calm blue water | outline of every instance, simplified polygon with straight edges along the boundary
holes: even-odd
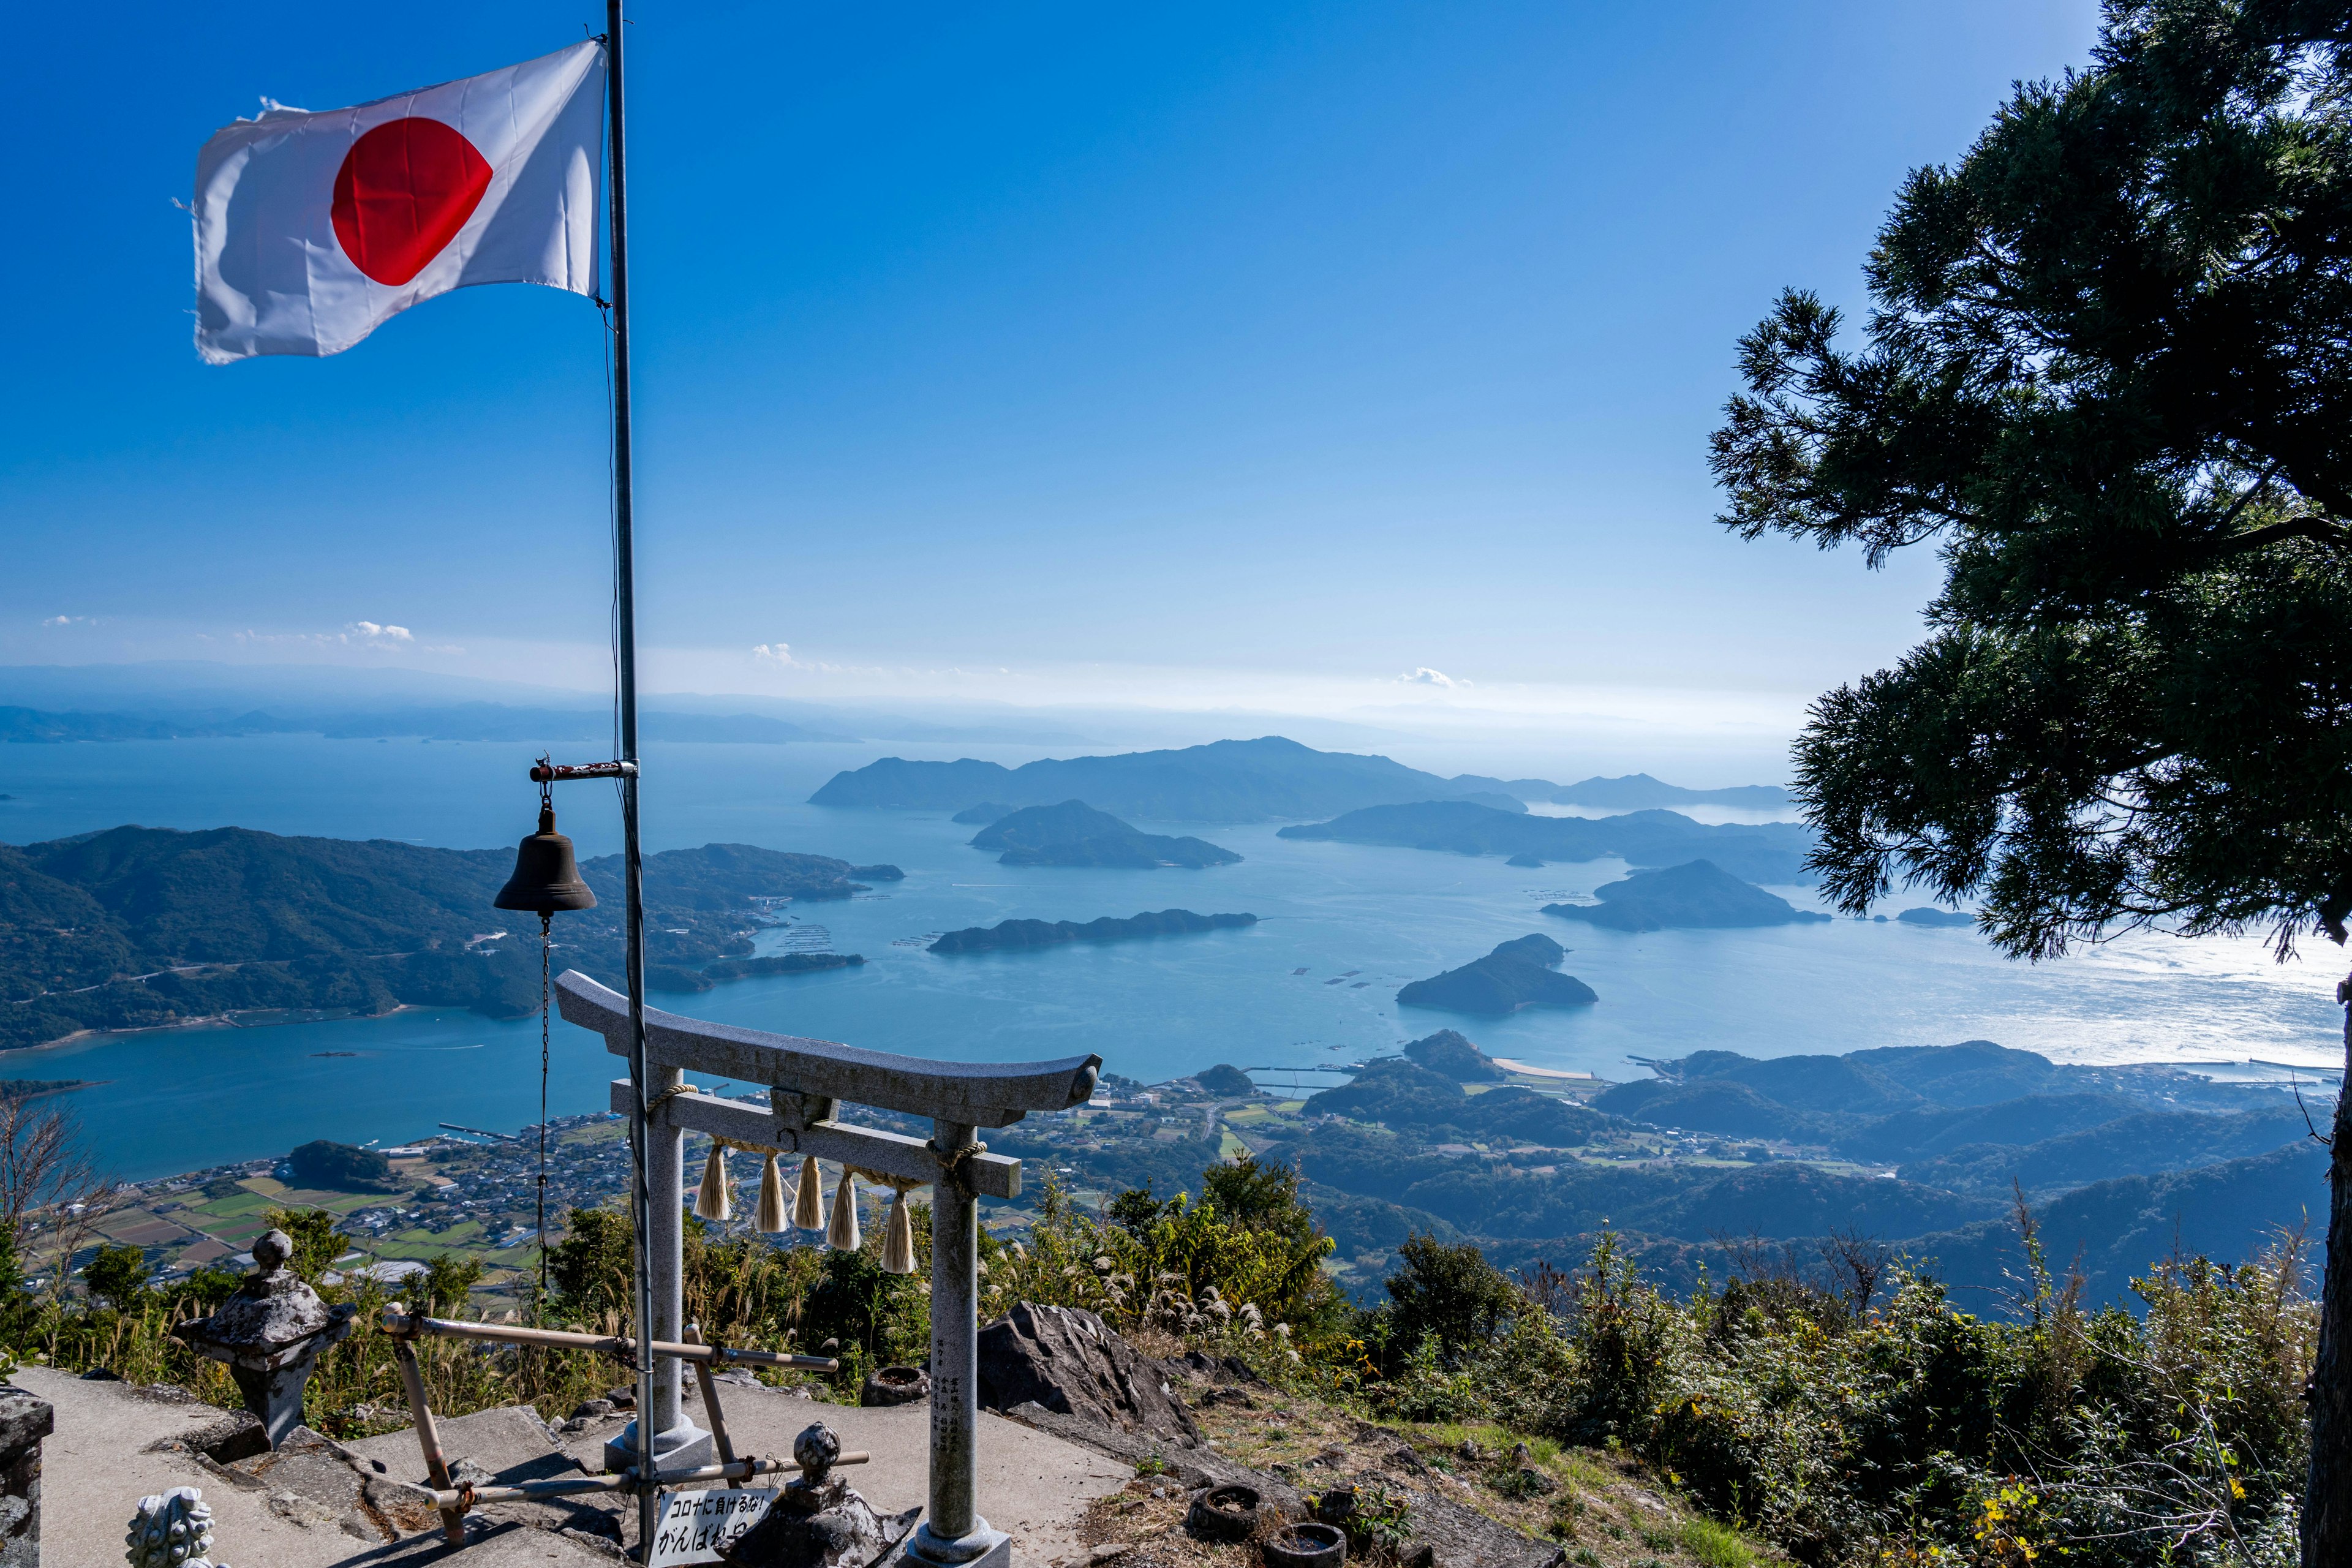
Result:
[[[1986,1037],[2076,1061],[2245,1060],[2337,1064],[2334,952],[2277,967],[2260,942],[2144,938],[2037,968],[1998,959],[1971,933],[1847,921],[1745,932],[1609,933],[1541,916],[1538,906],[1622,875],[1614,862],[1517,870],[1496,859],[1284,840],[1269,826],[1141,826],[1201,834],[1244,855],[1242,865],[1204,871],[1013,868],[963,846],[972,831],[935,815],[824,810],[803,801],[832,772],[887,754],[1028,758],[1027,749],[888,745],[666,746],[648,754],[646,814],[649,848],[727,840],[901,865],[908,879],[850,901],[793,908],[868,963],[859,970],[731,983],[698,995],[655,1000],[712,1019],[916,1054],[1000,1061],[1099,1051],[1110,1070],[1153,1081],[1216,1063],[1292,1068],[1349,1061],[1441,1026],[1458,1026],[1495,1055],[1619,1078],[1639,1074],[1628,1059],[1716,1047],[1765,1056]],[[104,1079],[74,1098],[100,1155],[117,1174],[133,1179],[278,1152],[309,1138],[404,1141],[446,1121],[506,1130],[538,1117],[539,1026],[420,1009],[375,1020],[107,1036],[5,1058],[0,1076]],[[131,822],[189,828],[220,826],[469,847],[509,843],[530,827],[529,747],[277,739],[0,748],[1,840],[26,842]],[[1601,994],[1598,1007],[1482,1023],[1398,1008],[1397,987],[1538,929],[1572,949],[1565,966]],[[1259,914],[1249,931],[1028,953],[940,958],[916,943],[924,934],[1017,916],[1078,920],[1172,907]],[[618,1064],[594,1037],[558,1023],[553,1033],[552,1110],[600,1110]],[[561,797],[563,825],[588,856],[617,847],[617,811],[604,786],[576,785]]]

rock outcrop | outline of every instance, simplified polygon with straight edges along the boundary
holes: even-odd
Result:
[[[1459,1082],[1495,1082],[1506,1079],[1506,1071],[1472,1042],[1458,1032],[1448,1028],[1404,1045],[1404,1055],[1422,1068]]]
[[[1003,1319],[980,1330],[978,1346],[979,1403],[986,1408],[1006,1412],[1026,1402],[1102,1426],[1147,1435],[1190,1447],[1198,1444],[1200,1433],[1187,1406],[1157,1363],[1145,1358],[1094,1312],[1022,1301]]]

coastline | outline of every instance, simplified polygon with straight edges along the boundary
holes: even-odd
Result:
[[[1538,1078],[1584,1082],[1598,1082],[1597,1074],[1586,1071],[1573,1071],[1534,1067],[1508,1058],[1494,1057],[1490,1060],[1512,1074]]]
[[[108,1037],[126,1037],[171,1030],[231,1028],[268,1028],[299,1024],[391,1017],[402,1013],[426,1009],[430,1005],[403,1003],[378,1014],[336,1013],[330,1010],[280,1009],[253,1009],[178,1018],[164,1023],[118,1029],[87,1029],[31,1045],[0,1048],[0,1061]],[[314,1016],[275,1018],[263,1023],[247,1023],[239,1020],[265,1012],[302,1012]]]

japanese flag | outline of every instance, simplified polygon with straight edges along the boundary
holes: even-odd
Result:
[[[604,66],[601,44],[586,41],[554,54],[483,75],[333,111],[312,112],[277,106],[215,132],[198,156],[194,216],[197,271],[197,352],[213,364],[260,354],[331,355],[357,343],[386,319],[417,302],[466,285],[524,281],[595,295]]]

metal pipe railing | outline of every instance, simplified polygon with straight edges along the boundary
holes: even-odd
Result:
[[[445,1510],[461,1510],[485,1504],[527,1500],[594,1492],[635,1491],[637,1488],[637,1473],[633,1467],[615,1475],[529,1481],[509,1486],[465,1489],[429,1489],[436,1507]],[[745,1458],[730,1463],[687,1469],[656,1471],[653,1483],[656,1488],[719,1480],[739,1483],[754,1476],[803,1468],[793,1460]],[[832,1466],[867,1463],[871,1456],[860,1450],[840,1454],[830,1462]]]
[[[508,1325],[435,1319],[404,1311],[400,1302],[385,1307],[381,1321],[383,1331],[396,1337],[427,1336],[588,1351],[627,1363],[638,1352],[638,1342],[621,1336],[602,1336]],[[781,1367],[832,1373],[839,1372],[838,1360],[709,1344],[654,1341],[647,1345],[654,1355],[705,1364],[738,1364]]]

